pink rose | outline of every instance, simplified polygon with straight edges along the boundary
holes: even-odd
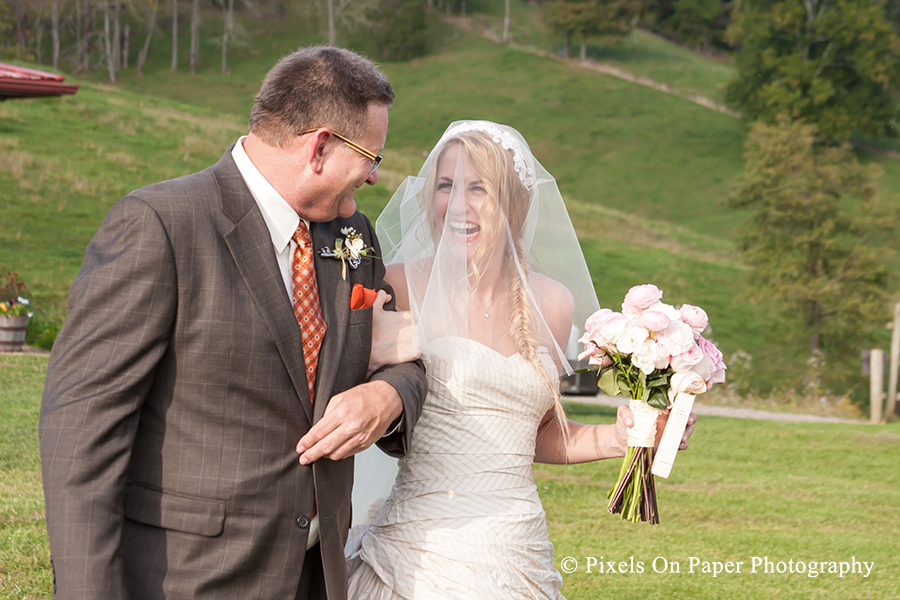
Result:
[[[723,360],[723,356],[721,352],[714,343],[700,336],[697,342],[704,355],[709,356],[716,370],[723,370],[727,368]]]
[[[625,297],[623,305],[623,312],[632,313],[637,313],[642,311],[650,306],[661,298],[664,293],[654,285],[650,284],[645,285],[635,286],[630,289]]]
[[[603,354],[603,350],[599,347],[592,341],[583,338],[578,341],[584,344],[586,349],[578,355],[577,360],[580,361],[585,358]]]
[[[657,337],[656,349],[657,353],[655,365],[656,369],[661,370],[666,370],[670,365],[671,356],[665,347],[660,343]]]
[[[672,369],[677,373],[686,373],[692,370],[693,367],[703,359],[704,353],[699,345],[695,343],[692,347],[678,355],[672,357],[671,364]]]
[[[610,309],[606,308],[597,311],[588,318],[585,324],[585,333],[578,341],[586,346],[583,356],[579,356],[579,360],[586,356],[590,355],[598,349],[608,345],[606,339],[602,336],[601,327],[609,315],[614,314]]]
[[[680,313],[683,321],[698,335],[704,331],[708,324],[708,315],[702,308],[687,304],[683,304],[680,310]]]
[[[704,356],[697,364],[692,367],[691,371],[700,376],[707,384],[708,389],[711,386],[710,381],[716,370],[713,362],[708,356]]]
[[[608,308],[601,308],[594,313],[586,320],[585,327],[586,332],[591,333],[601,325],[606,320],[607,316],[613,314],[612,310]]]
[[[682,352],[683,350],[677,347],[668,336],[665,335],[665,331],[654,334],[654,339],[656,340],[661,353],[665,353],[669,357]]]
[[[589,359],[589,365],[596,366],[605,367],[611,365],[613,362],[609,356],[605,354],[600,354],[594,355]]]
[[[661,312],[650,310],[648,310],[641,314],[638,321],[640,325],[652,332],[656,332],[664,330],[668,325],[670,321],[669,317]]]

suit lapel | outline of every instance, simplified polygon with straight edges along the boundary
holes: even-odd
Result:
[[[321,418],[331,394],[339,367],[348,323],[351,285],[349,281],[343,279],[341,260],[319,256],[318,249],[324,246],[334,247],[334,236],[328,224],[318,223],[311,225],[312,240],[315,251],[315,266],[321,307],[327,326],[327,332],[321,348],[317,367],[316,401],[314,405],[314,424]]]
[[[312,423],[313,415],[306,378],[300,331],[277,264],[269,232],[258,206],[234,163],[229,149],[225,156],[212,168],[221,192],[223,210],[235,223],[233,228],[224,234],[224,238],[235,263],[268,327],[275,340],[278,351],[291,379],[307,419]]]

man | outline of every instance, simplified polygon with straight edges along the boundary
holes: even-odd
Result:
[[[86,250],[85,261],[69,297],[69,316],[54,346],[43,397],[40,434],[48,528],[58,598],[319,598],[342,599],[347,595],[343,549],[350,520],[351,456],[377,440],[385,450],[400,454],[415,425],[426,389],[420,362],[384,367],[365,382],[371,339],[372,309],[350,310],[351,289],[356,283],[371,290],[383,288],[383,263],[368,257],[334,257],[335,244],[360,234],[364,245],[381,254],[370,222],[355,209],[354,189],[376,182],[393,94],[390,84],[371,62],[346,50],[308,47],[283,59],[267,74],[251,113],[250,132],[205,171],[132,192],[115,205]]]

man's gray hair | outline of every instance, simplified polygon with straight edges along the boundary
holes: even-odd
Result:
[[[271,146],[284,147],[300,132],[312,128],[327,126],[352,139],[362,137],[365,132],[369,104],[373,102],[387,107],[393,103],[394,93],[386,77],[373,62],[349,50],[324,46],[314,46],[301,49],[281,59],[268,73],[257,95],[250,116],[250,130]]]

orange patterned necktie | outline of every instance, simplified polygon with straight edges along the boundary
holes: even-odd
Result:
[[[315,379],[319,351],[327,329],[325,321],[321,313],[311,238],[306,223],[301,220],[293,238],[296,244],[292,265],[293,301],[294,312],[301,330],[302,344],[310,396],[310,401],[314,402]]]

